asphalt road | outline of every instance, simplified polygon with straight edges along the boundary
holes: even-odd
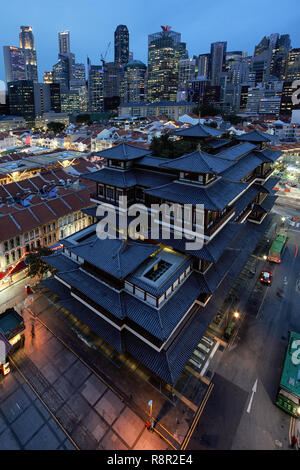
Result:
[[[280,378],[289,329],[300,331],[300,316],[299,312],[300,296],[300,255],[296,247],[300,244],[300,230],[288,229],[288,240],[282,263],[277,265],[266,262],[266,269],[273,270],[273,281],[271,286],[263,286],[260,305],[254,309],[249,308],[235,344],[232,349],[226,349],[216,367],[213,382],[215,386],[187,449],[285,449],[289,448],[289,435],[290,417],[274,405]],[[283,207],[284,212],[295,209],[288,207]],[[278,290],[282,290],[283,297],[277,295]]]

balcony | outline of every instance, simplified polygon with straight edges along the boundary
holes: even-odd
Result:
[[[213,223],[209,228],[205,228],[205,235],[209,237],[210,237],[223,225],[232,217],[235,212],[235,208],[234,207],[230,209],[224,214],[224,215]]]

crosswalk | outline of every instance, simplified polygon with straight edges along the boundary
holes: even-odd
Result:
[[[202,375],[205,373],[206,367],[208,360],[212,355],[220,344],[217,341],[204,335],[201,339],[199,343],[194,351],[192,356],[189,361],[189,365],[196,371]]]

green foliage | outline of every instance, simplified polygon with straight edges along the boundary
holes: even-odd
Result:
[[[203,105],[195,107],[192,112],[198,115],[200,111],[200,117],[221,115],[220,114],[220,111],[212,105],[210,104],[203,104]]]
[[[170,139],[169,135],[166,134],[158,138],[154,137],[151,142],[150,147],[154,155],[159,157],[166,158],[177,158],[187,153],[193,152],[197,147],[197,142],[188,142],[183,140],[175,141]]]
[[[25,262],[28,266],[28,276],[33,278],[37,276],[41,279],[49,270],[52,274],[54,272],[54,268],[45,263],[41,258],[53,254],[52,250],[46,247],[40,247],[35,250],[35,252],[30,253],[25,257]]]
[[[229,121],[232,125],[238,124],[242,122],[242,118],[238,116],[229,114],[228,114],[221,115],[225,121]]]
[[[65,124],[58,122],[51,122],[47,124],[47,126],[48,130],[56,134],[64,131],[65,127]]]
[[[211,122],[209,122],[205,124],[207,126],[213,128],[217,128],[218,124],[217,126],[217,122],[213,121]]]
[[[92,124],[91,115],[89,114],[80,114],[76,116],[76,123],[83,125],[88,125],[88,126]]]

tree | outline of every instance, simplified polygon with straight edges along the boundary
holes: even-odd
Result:
[[[229,121],[232,125],[238,124],[242,122],[242,118],[238,116],[230,114],[224,114],[222,116],[225,121]]]
[[[90,126],[92,124],[91,115],[89,114],[80,114],[76,116],[76,123],[83,125],[87,125]]]
[[[64,131],[65,127],[66,126],[62,123],[58,122],[51,122],[47,124],[47,126],[48,130],[56,134]]]
[[[42,260],[42,257],[49,256],[54,253],[49,248],[45,247],[38,247],[35,251],[28,254],[25,259],[25,262],[28,266],[28,276],[32,278],[37,277],[41,278],[49,271],[52,273],[56,270],[50,266]]]
[[[187,153],[190,153],[197,149],[197,144],[196,142],[181,140],[175,141],[177,140],[171,140],[169,135],[165,134],[160,137],[154,137],[151,142],[150,147],[154,155],[159,157],[166,158],[177,158]]]
[[[220,111],[211,104],[204,104],[199,106],[198,106],[193,109],[193,113],[197,114],[198,116],[200,112],[200,117],[211,116],[215,116],[220,114]]]

